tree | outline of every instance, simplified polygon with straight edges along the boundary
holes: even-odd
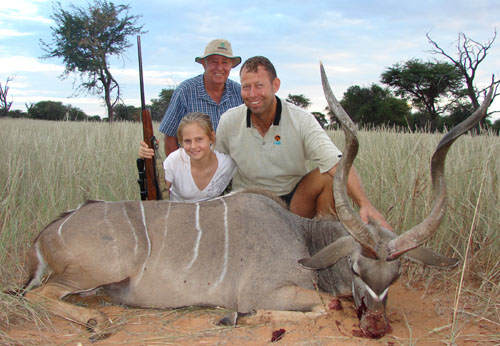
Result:
[[[40,101],[31,107],[28,112],[29,116],[34,119],[49,120],[65,120],[67,112],[67,107],[60,102],[52,101]]]
[[[89,121],[95,122],[99,122],[102,121],[101,117],[97,115],[92,115],[94,116],[90,116],[86,119]]]
[[[369,127],[373,127],[381,125],[395,126],[405,126],[407,123],[407,119],[411,116],[410,109],[406,101],[394,97],[388,89],[385,89],[373,83],[370,88],[362,88],[356,85],[349,87],[345,93],[340,103],[344,109],[349,115],[353,121]]]
[[[29,109],[27,106],[29,118],[30,117],[34,119],[61,121],[59,120],[72,121],[78,121],[85,120],[88,118],[85,112],[78,108],[70,105],[64,105],[60,102],[56,101],[41,101],[35,104],[30,104]]]
[[[80,121],[87,120],[88,118],[87,114],[79,108],[68,105],[67,107],[65,120],[76,121]]]
[[[20,110],[12,110],[14,111],[9,111],[8,116],[12,118],[27,118],[28,116],[28,114],[27,113]]]
[[[492,128],[494,132],[498,135],[500,134],[500,118],[498,119],[493,123]]]
[[[175,89],[171,88],[165,89],[165,88],[160,91],[158,99],[151,99],[151,114],[152,120],[161,121],[167,109]]]
[[[310,100],[303,95],[304,94],[296,95],[289,94],[286,100],[287,101],[294,104],[299,107],[304,108],[302,109],[307,109],[311,104]]]
[[[2,87],[1,81],[0,84],[0,117],[4,117],[8,116],[10,108],[11,108],[13,101],[8,102],[8,94],[9,88],[8,83],[14,78],[10,77],[7,77],[5,85]]]
[[[139,108],[132,106],[127,106],[123,104],[119,104],[116,106],[115,113],[116,117],[115,120],[128,121],[140,121],[140,116],[141,112],[140,108]]]
[[[471,39],[463,33],[459,33],[456,45],[457,51],[457,58],[452,57],[451,55],[447,53],[430,37],[429,33],[425,34],[430,44],[434,46],[434,49],[430,53],[441,55],[447,58],[460,72],[465,82],[466,87],[464,91],[465,95],[467,95],[472,103],[473,109],[477,109],[480,105],[479,98],[482,93],[485,97],[485,89],[478,90],[474,85],[474,81],[479,66],[485,59],[496,38],[497,33],[495,29],[493,38],[483,44]],[[496,85],[500,83],[499,79],[491,81]],[[496,91],[492,99],[492,103],[494,99],[498,94],[499,95]],[[484,124],[486,119],[482,119],[480,124]],[[488,116],[494,113],[496,112],[490,112]]]
[[[316,119],[323,129],[324,128],[327,126],[328,122],[326,118],[325,114],[324,114],[320,112],[312,112],[312,114]]]
[[[79,74],[81,83],[75,90],[77,94],[82,91],[94,94],[105,95],[103,96],[107,109],[108,117],[112,123],[114,107],[120,99],[120,86],[111,73],[109,61],[112,55],[122,57],[126,49],[132,46],[128,39],[129,36],[143,33],[142,26],[137,26],[137,21],[140,16],[132,16],[128,14],[129,5],[116,5],[105,0],[94,0],[93,4],[88,3],[88,8],[78,7],[72,4],[69,11],[63,9],[60,2],[54,9],[54,13],[51,17],[57,25],[52,27],[53,41],[48,44],[41,40],[41,45],[46,54],[41,58],[62,58],[65,64],[65,70],[59,78],[66,79],[70,73]]]
[[[414,105],[428,114],[432,131],[436,130],[438,116],[444,112],[449,105],[440,105],[441,98],[456,99],[457,96],[456,91],[461,89],[462,83],[462,78],[460,72],[455,66],[448,63],[441,63],[423,62],[418,59],[413,59],[401,64],[396,64],[384,71],[381,76],[381,82],[393,88],[395,95],[411,101]]]

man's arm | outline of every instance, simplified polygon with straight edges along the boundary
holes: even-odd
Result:
[[[170,153],[178,149],[178,140],[176,135],[180,121],[188,112],[183,94],[185,90],[182,83],[179,87],[175,89],[167,109],[160,124],[159,131],[165,134],[164,139],[164,143],[165,157],[168,157]]]
[[[368,217],[370,216],[375,220],[382,226],[392,231],[392,228],[387,222],[380,212],[373,206],[366,195],[361,179],[355,168],[351,167],[348,177],[347,184],[347,193],[360,208],[359,212],[360,216],[364,222],[368,222]],[[335,166],[328,171],[328,174],[334,177],[335,172],[338,165],[337,163]]]
[[[165,153],[165,157],[168,157],[170,154],[171,153],[179,148],[178,143],[178,138],[173,136],[165,135],[164,144]]]

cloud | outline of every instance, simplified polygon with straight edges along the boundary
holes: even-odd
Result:
[[[29,1],[25,0],[16,0],[14,1],[9,1],[2,4],[0,11],[0,19],[6,19],[10,21],[30,21],[43,23],[48,24],[52,23],[52,19],[44,17],[38,14],[38,4],[45,2],[47,1],[42,0],[33,0]]]
[[[60,65],[50,64],[46,64],[42,63],[37,59],[33,57],[19,56],[10,56],[8,57],[0,57],[0,73],[5,74],[15,74],[21,72],[52,72],[63,73],[64,67]]]
[[[180,81],[193,76],[187,73],[177,72],[170,72],[162,70],[145,70],[143,73],[144,84],[152,86],[161,86],[165,88],[170,87],[174,87],[179,84],[179,81],[173,78],[172,79],[172,75],[176,75]],[[137,86],[139,86],[139,69],[115,69],[111,68],[111,72],[115,78],[120,84],[125,83],[133,85],[133,83],[137,83]]]
[[[9,38],[7,37],[11,37],[28,36],[33,34],[31,33],[25,33],[9,29],[0,29],[0,39]]]

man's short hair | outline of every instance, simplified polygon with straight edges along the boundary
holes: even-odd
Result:
[[[255,56],[246,60],[242,66],[240,70],[240,77],[243,70],[244,71],[258,73],[258,67],[261,66],[267,71],[272,81],[277,78],[277,74],[275,68],[271,62],[266,57],[260,56]]]

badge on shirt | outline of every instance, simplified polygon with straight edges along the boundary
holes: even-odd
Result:
[[[281,143],[280,139],[281,139],[280,135],[275,135],[274,140],[275,140],[274,144],[277,145],[281,145]]]

